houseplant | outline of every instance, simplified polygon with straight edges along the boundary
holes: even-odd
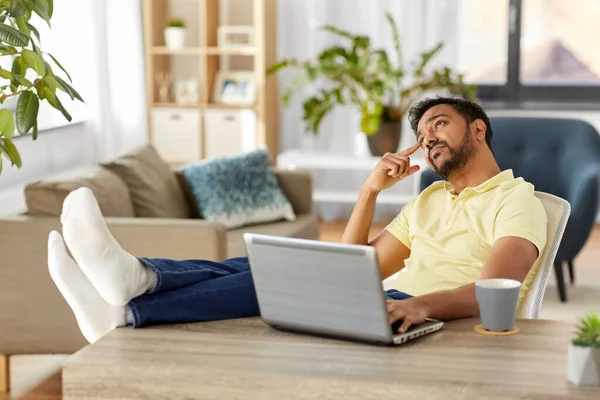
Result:
[[[569,345],[568,353],[567,380],[572,383],[579,385],[600,385],[600,317],[596,314],[591,314],[580,320],[576,335]]]
[[[73,100],[83,101],[80,95],[66,80],[71,81],[71,77],[56,58],[42,50],[40,44],[41,40],[39,30],[29,22],[33,14],[37,14],[50,26],[53,10],[53,0],[0,0],[0,57],[8,57],[13,61],[10,68],[0,68],[0,174],[3,166],[3,157],[9,161],[11,165],[20,168],[22,164],[21,156],[13,141],[15,134],[22,135],[32,134],[33,141],[37,139],[38,131],[38,114],[41,101],[46,100],[51,106],[60,111],[70,123],[72,118],[57,96],[57,90],[64,92]],[[17,99],[15,112],[5,105],[6,99]],[[65,79],[56,74],[55,68],[61,71]]]
[[[372,155],[380,156],[387,152],[397,152],[401,134],[401,120],[413,102],[428,91],[445,89],[454,95],[459,95],[471,99],[475,97],[476,86],[465,84],[462,74],[457,74],[447,67],[426,71],[429,62],[444,47],[441,43],[421,54],[410,71],[404,66],[397,24],[388,11],[386,17],[392,31],[396,57],[396,66],[392,63],[391,58],[384,49],[374,48],[368,36],[358,35],[327,25],[321,29],[340,37],[344,42],[325,49],[312,61],[299,61],[295,59],[284,59],[267,69],[267,73],[274,73],[285,68],[300,68],[300,73],[295,76],[291,85],[283,94],[283,102],[287,106],[293,96],[307,85],[322,81],[323,85],[318,92],[304,101],[303,105],[304,111],[303,118],[310,132],[317,134],[323,118],[337,106],[352,105],[361,115],[360,129],[367,137]]]
[[[176,17],[172,17],[168,19],[164,32],[165,43],[168,48],[173,49],[180,49],[184,47],[186,34],[185,27],[186,26],[185,22],[182,18]]]

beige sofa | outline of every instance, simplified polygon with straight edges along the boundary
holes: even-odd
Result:
[[[138,187],[119,192],[119,180],[102,179],[97,176],[106,177],[106,171],[119,171],[115,165],[103,164],[100,169],[96,168],[91,172],[46,180],[29,185],[26,190],[26,198],[30,213],[0,218],[0,295],[3,303],[0,309],[0,355],[20,354],[73,353],[86,344],[78,329],[73,315],[51,280],[47,268],[47,236],[52,229],[60,230],[59,213],[62,200],[71,189],[85,185],[92,188],[105,214],[127,214],[129,206],[121,200],[129,195],[133,200],[146,207],[156,199],[145,199],[143,204],[133,196]],[[222,224],[191,217],[171,217],[107,216],[106,220],[111,231],[124,249],[137,256],[179,259],[199,259],[220,260],[230,257],[246,255],[242,239],[243,232],[255,232],[282,236],[313,239],[319,238],[317,216],[312,211],[312,182],[309,173],[276,170],[276,177],[282,190],[292,205],[297,217],[295,221],[274,222],[240,228],[228,231]],[[121,167],[141,154],[152,158],[157,156],[152,149],[143,149],[116,162]],[[159,196],[169,189],[163,184],[159,184],[153,197]],[[153,170],[150,175],[153,180],[160,171]],[[122,174],[123,180],[133,184],[126,174]],[[147,212],[134,206],[136,214]],[[152,159],[154,169],[158,161]],[[192,210],[179,213],[184,216]],[[174,177],[179,172],[171,170]],[[174,190],[185,190],[184,186]],[[193,209],[189,203],[184,206]],[[170,207],[164,206],[160,212]]]

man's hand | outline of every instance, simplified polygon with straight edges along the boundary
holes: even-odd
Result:
[[[411,325],[416,324],[424,323],[427,317],[425,310],[418,303],[414,298],[403,300],[387,300],[387,308],[390,325],[400,320],[404,320],[398,331],[400,333],[405,333]]]
[[[420,148],[419,142],[411,147],[398,153],[386,153],[379,162],[364,184],[364,187],[370,191],[377,193],[392,186],[402,179],[416,172],[421,168],[417,165],[410,165],[410,156]]]

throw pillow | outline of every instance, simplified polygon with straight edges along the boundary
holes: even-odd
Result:
[[[285,219],[290,221],[296,218],[291,204],[285,196],[279,186],[266,152],[262,150],[258,150],[239,156],[220,158],[194,164],[187,166],[184,170],[184,176],[190,185],[199,210],[204,219],[223,223],[228,229],[240,227],[246,225],[269,222]]]
[[[133,206],[128,188],[123,180],[115,174],[103,168],[95,166],[85,170],[79,171],[41,180],[27,185],[24,191],[28,214],[34,216],[61,216],[64,200],[70,192],[83,187],[90,188],[97,200],[103,216],[108,217],[135,217]]]
[[[146,146],[137,149],[111,162],[101,164],[106,168],[120,176],[126,183],[130,192],[136,216],[150,218],[191,218],[193,214],[192,206],[187,201],[184,192],[171,168],[161,158],[152,146]]]

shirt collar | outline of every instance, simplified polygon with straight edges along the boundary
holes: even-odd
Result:
[[[476,191],[474,192],[482,193],[492,189],[500,185],[501,183],[509,181],[514,179],[514,175],[512,169],[508,169],[499,173],[475,187],[468,187],[464,190]],[[449,182],[445,181],[444,184],[444,188],[450,195],[456,196],[453,186]]]

